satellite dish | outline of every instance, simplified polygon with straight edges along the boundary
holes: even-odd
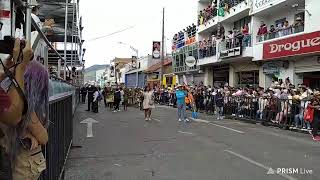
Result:
[[[196,59],[192,56],[187,56],[185,60],[185,62],[188,67],[192,67],[195,66],[196,62]]]

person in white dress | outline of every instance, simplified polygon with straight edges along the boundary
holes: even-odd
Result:
[[[153,91],[148,87],[150,86],[146,86],[143,93],[144,98],[143,103],[143,107],[145,114],[145,119],[146,121],[150,121],[151,119],[151,113],[152,109],[154,109],[155,108],[154,103]]]

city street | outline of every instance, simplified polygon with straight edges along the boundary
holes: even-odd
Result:
[[[176,116],[176,109],[164,106],[159,106],[153,111],[152,122],[144,122],[143,112],[135,108],[129,108],[127,112],[112,113],[108,108],[100,107],[98,114],[84,111],[88,105],[80,105],[75,114],[74,123],[73,147],[67,163],[65,179],[70,180],[161,180],[291,180],[315,180],[320,178],[320,143],[312,140],[309,135],[279,129],[271,127],[264,127],[258,124],[251,124],[234,120],[217,120],[212,117],[201,115],[199,120],[188,123],[178,123]],[[91,118],[99,122],[93,124],[93,137],[88,137],[87,124],[79,122]],[[285,173],[277,173],[279,168],[284,168]],[[271,167],[274,172],[269,171]]]

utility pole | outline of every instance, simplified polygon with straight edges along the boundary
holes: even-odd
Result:
[[[160,88],[162,88],[163,80],[163,76],[164,66],[163,68],[164,60],[164,43],[165,39],[164,34],[164,27],[165,23],[164,25],[165,12],[165,8],[163,8],[163,12],[162,27],[162,45],[161,52],[162,50],[161,55],[161,64],[160,79]]]
[[[68,0],[66,0],[65,5],[65,30],[64,45],[64,80],[66,80],[67,63],[67,34],[68,36],[67,32],[68,28],[67,30],[68,20],[68,7],[69,3]],[[60,78],[60,70],[58,70],[59,76]],[[59,64],[59,61],[58,62]]]
[[[34,4],[31,4],[31,0],[27,0],[26,13],[26,40],[30,41],[31,43],[31,21],[32,23],[31,18],[32,18],[31,15],[32,8]]]

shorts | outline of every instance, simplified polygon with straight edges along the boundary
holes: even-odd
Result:
[[[39,147],[32,151],[30,151],[26,150],[21,147],[18,153],[15,163],[15,167],[13,171],[13,179],[16,180],[38,180],[41,174],[46,168],[46,161],[42,152],[41,147],[40,145]]]

